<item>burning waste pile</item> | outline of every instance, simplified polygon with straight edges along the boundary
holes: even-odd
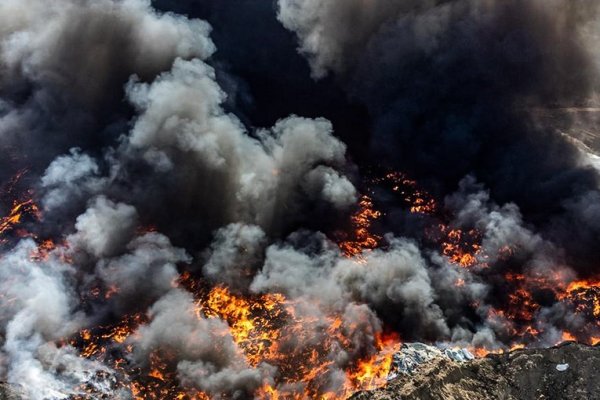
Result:
[[[16,388],[27,399],[340,399],[387,384],[387,378],[406,370],[445,347],[445,358],[459,360],[522,348],[549,347],[570,339],[590,346],[600,342],[600,167],[597,150],[569,127],[576,125],[594,132],[599,78],[597,1],[497,0],[412,1],[281,0],[277,2],[104,0],[4,0],[0,4],[0,203],[0,380]],[[550,125],[539,112],[557,113]]]

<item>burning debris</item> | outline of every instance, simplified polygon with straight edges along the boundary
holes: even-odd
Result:
[[[367,195],[363,195],[358,204],[360,209],[351,216],[351,222],[354,229],[352,233],[353,237],[351,240],[343,240],[338,244],[343,253],[348,257],[360,256],[364,251],[373,249],[378,247],[382,238],[378,235],[374,235],[370,230],[373,221],[381,217],[381,212],[373,209],[373,202]]]
[[[312,398],[322,396],[333,398],[346,397],[357,391],[373,389],[402,373],[410,372],[423,362],[435,357],[446,356],[455,361],[469,360],[473,357],[467,349],[441,351],[425,344],[403,345],[400,353],[396,351],[401,342],[397,336],[386,337],[378,327],[372,334],[370,347],[357,348],[354,335],[361,330],[360,324],[371,324],[368,313],[364,315],[365,320],[348,323],[345,315],[334,312],[322,314],[329,306],[315,303],[316,298],[293,295],[291,299],[281,292],[268,292],[264,294],[237,294],[225,286],[215,286],[187,270],[176,278],[173,274],[163,291],[181,291],[181,296],[190,296],[180,307],[189,307],[189,324],[194,320],[212,327],[199,335],[215,334],[228,340],[242,365],[228,372],[230,381],[236,373],[256,371],[255,383],[243,391],[257,398]],[[196,350],[169,349],[168,343],[151,345],[140,360],[139,348],[160,316],[152,312],[127,314],[119,322],[85,328],[59,345],[73,347],[85,359],[108,366],[108,370],[86,379],[70,397],[74,399],[100,395],[107,392],[131,394],[139,399],[168,398],[213,398],[216,389],[195,382],[194,373],[184,379],[180,357]],[[513,348],[533,343],[544,331],[533,327],[542,306],[534,300],[532,293],[538,290],[554,290],[555,299],[592,322],[590,333],[597,329],[598,283],[593,281],[572,281],[566,285],[562,276],[555,276],[556,281],[508,273],[504,280],[515,288],[513,293],[508,292],[507,309],[490,308],[489,320],[512,328]],[[79,257],[67,244],[57,245],[50,241],[42,241],[30,252],[29,263],[42,264],[55,260],[69,264]],[[119,299],[127,290],[117,282],[105,281],[86,294],[85,302],[89,305],[124,301]],[[342,252],[347,246],[340,242],[341,255],[368,273],[370,268],[379,268],[372,262],[379,256],[377,246],[366,246],[355,253]],[[382,216],[370,200],[366,205],[364,198],[359,203],[361,212],[351,216],[351,222],[371,236],[369,218]],[[445,251],[448,243],[439,241],[439,254],[461,274],[468,273],[460,259],[449,257]],[[345,376],[335,390],[327,391],[331,370],[341,368]],[[353,362],[340,364],[336,359],[340,350],[358,355]],[[132,230],[140,239],[158,234],[145,230]],[[479,355],[497,351],[492,348],[471,348]],[[567,330],[558,340],[577,340]],[[323,338],[315,342],[314,332],[323,332]],[[597,339],[592,336],[580,338],[593,344]],[[69,239],[73,245],[80,239],[76,234]],[[120,208],[110,204],[109,212],[114,212]],[[459,289],[467,284],[464,280],[456,285]],[[472,272],[488,273],[485,267]],[[394,246],[387,237],[385,247]],[[444,226],[433,220],[432,226]],[[187,260],[183,255],[173,260]]]
[[[322,111],[333,119],[279,115],[272,119],[261,117],[261,110],[283,107],[262,99],[245,77],[265,73],[276,85],[278,74],[257,62],[252,73],[239,66],[227,43],[218,23],[229,3],[208,1],[185,15],[207,9],[215,30],[205,20],[158,10],[147,0],[56,1],[50,6],[40,0],[10,0],[0,3],[0,145],[11,155],[2,163],[0,203],[0,379],[13,385],[23,383],[24,397],[32,400],[105,398],[150,400],[289,399],[341,399],[386,385],[389,377],[413,370],[427,358],[455,362],[516,349],[553,346],[565,340],[594,345],[600,341],[600,283],[595,242],[600,228],[600,177],[590,155],[521,114],[527,101],[576,101],[572,89],[587,93],[598,75],[588,59],[591,16],[597,15],[595,6],[578,13],[563,0],[519,8],[518,2],[491,1],[483,7],[470,0],[426,4],[410,1],[394,4],[282,0],[268,14],[296,33],[315,78],[331,71],[339,76],[320,85],[309,80],[316,96],[333,96],[336,100]],[[372,145],[359,158],[338,115],[349,115],[347,96],[362,105]],[[246,18],[261,6],[251,2],[233,7]],[[528,47],[532,59],[517,57],[506,49]],[[546,40],[563,44],[556,55],[547,53]],[[308,97],[291,91],[289,105]],[[256,51],[257,61],[279,47]],[[293,36],[281,34],[294,54]],[[446,81],[458,73],[462,88]],[[575,74],[568,59],[580,60]],[[536,79],[520,80],[524,71]],[[300,81],[284,78],[291,88]]]

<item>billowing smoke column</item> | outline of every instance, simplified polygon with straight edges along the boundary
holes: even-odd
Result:
[[[53,2],[4,0],[0,5],[0,145],[7,156],[0,160],[3,185],[0,272],[0,378],[21,387],[28,399],[85,398],[101,395],[124,399],[341,398],[385,380],[390,341],[420,340],[493,352],[516,345],[548,346],[568,337],[591,343],[600,341],[600,298],[597,242],[600,238],[600,196],[596,156],[570,133],[572,110],[593,107],[598,75],[593,43],[597,33],[597,7],[594,1],[386,1],[280,0],[270,15],[296,34],[313,76],[304,68],[279,70],[264,62],[268,49],[257,53],[254,75],[272,76],[293,99],[302,80],[333,78],[312,88],[337,101],[323,103],[325,118],[279,115],[270,128],[252,122],[278,108],[261,93],[251,107],[252,88],[238,68],[240,54],[226,46],[223,59],[211,38],[211,26],[206,21],[155,10],[147,0],[62,0]],[[230,2],[209,2],[199,7],[209,20],[235,11]],[[359,108],[365,129],[357,132],[337,120]],[[370,142],[356,166],[340,137],[352,144]],[[258,15],[266,6],[244,2],[239,14]],[[286,103],[303,109],[304,96]],[[220,31],[219,41],[231,45]]]
[[[598,254],[593,251],[598,232],[597,216],[582,222],[576,205],[596,195],[598,183],[597,173],[572,141],[564,133],[569,130],[569,121],[553,119],[551,126],[539,117],[540,111],[565,108],[590,107],[598,84],[597,56],[590,47],[597,38],[597,3],[593,1],[506,1],[308,1],[280,0],[279,19],[300,37],[300,51],[308,56],[314,76],[320,77],[331,71],[337,75],[350,96],[367,105],[372,118],[372,151],[377,160],[409,173],[443,194],[453,190],[464,176],[472,174],[489,188],[494,199],[501,203],[515,202],[528,220],[564,249],[570,265],[584,273],[595,271]],[[580,223],[570,224],[576,217]]]

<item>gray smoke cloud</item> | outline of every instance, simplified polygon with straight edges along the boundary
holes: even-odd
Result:
[[[426,262],[417,246],[409,240],[390,236],[386,237],[389,247],[385,250],[376,250],[366,254],[364,264],[351,259],[343,258],[335,245],[322,236],[311,238],[312,244],[308,246],[301,242],[306,239],[293,234],[286,246],[271,246],[266,250],[265,264],[252,283],[251,290],[259,292],[281,292],[292,298],[306,297],[319,299],[317,303],[331,307],[341,307],[352,302],[365,303],[382,314],[392,314],[393,309],[402,324],[412,327],[415,337],[435,336],[440,338],[449,333],[441,311],[435,300],[436,296],[432,287]]]
[[[418,20],[419,24],[411,28],[412,32],[407,31],[418,46],[430,51],[435,51],[452,20],[458,18],[468,23],[477,23],[468,19],[479,17],[494,18],[495,14],[517,6],[521,12],[538,20],[528,21],[527,29],[536,29],[535,25],[541,20],[564,32],[578,31],[590,40],[598,33],[594,31],[593,16],[598,6],[591,1],[579,1],[576,5],[570,2],[559,0],[547,2],[535,0],[527,3],[488,1],[481,3],[461,0],[455,1],[438,0],[416,1],[411,0],[393,1],[379,0],[367,2],[356,0],[347,1],[301,0],[278,0],[278,19],[288,29],[296,33],[300,42],[299,50],[309,59],[315,78],[322,77],[330,71],[343,73],[360,65],[360,59],[364,57],[367,48],[375,41],[391,39],[395,30]],[[388,54],[392,60],[397,55]]]
[[[76,233],[68,238],[69,242],[78,248],[80,248],[99,258],[117,254],[122,251],[124,246],[132,237],[137,224],[137,214],[135,208],[121,203],[117,204],[102,196],[93,200],[86,212],[78,217],[75,224]]]
[[[117,292],[110,298],[108,303],[120,314],[133,311],[142,311],[174,287],[179,274],[176,268],[177,263],[190,262],[191,259],[184,250],[173,246],[166,236],[156,233],[149,233],[134,239],[128,244],[126,253],[111,259],[103,258],[97,262],[95,274],[108,288],[112,288]]]
[[[140,328],[133,342],[135,346],[134,356],[142,363],[147,362],[152,352],[164,352],[177,363],[177,370],[181,377],[182,384],[192,385],[218,398],[244,398],[248,396],[262,384],[262,372],[248,366],[229,332],[229,328],[226,322],[213,318],[203,318],[198,315],[192,296],[186,292],[174,289],[154,304],[149,311],[152,322]]]
[[[206,261],[203,266],[203,275],[215,283],[224,284],[229,287],[240,290],[247,290],[256,272],[262,265],[264,248],[267,242],[266,234],[258,226],[235,223],[220,229],[215,233],[215,237],[206,255]]]
[[[158,176],[169,180],[177,195],[163,201],[176,201],[174,214],[195,208],[203,218],[209,232],[227,222],[241,221],[258,225],[267,231],[277,233],[298,220],[305,208],[306,198],[328,202],[334,207],[348,207],[356,197],[355,190],[349,180],[332,168],[344,169],[345,163],[345,145],[333,136],[331,123],[323,119],[312,120],[293,116],[279,121],[271,130],[257,130],[255,137],[250,136],[236,117],[224,112],[221,105],[226,96],[216,82],[214,69],[199,60],[188,61],[176,60],[171,71],[161,75],[151,84],[130,82],[127,89],[128,97],[138,110],[139,115],[129,137],[124,152],[130,157],[140,157],[153,168]]]
[[[31,381],[30,398],[62,398],[74,393],[102,368],[111,376],[114,372],[79,358],[72,347],[57,348],[54,343],[77,334],[79,330],[123,316],[148,311],[149,323],[141,327],[132,342],[135,363],[146,368],[154,351],[173,352],[180,382],[218,396],[247,397],[273,373],[272,367],[249,368],[223,321],[198,317],[191,295],[175,288],[179,275],[178,266],[193,261],[185,250],[175,246],[167,236],[157,232],[139,233],[155,224],[170,234],[185,226],[197,232],[200,243],[174,236],[195,252],[201,250],[214,229],[230,224],[212,246],[202,267],[208,280],[246,288],[260,264],[267,233],[277,235],[309,217],[311,207],[344,210],[356,200],[356,190],[346,175],[345,145],[334,137],[330,121],[292,116],[281,120],[271,128],[248,131],[237,117],[222,108],[227,96],[217,82],[216,70],[204,62],[214,51],[208,23],[169,13],[159,14],[144,0],[87,2],[64,0],[48,6],[39,2],[4,2],[1,7],[0,87],[3,99],[0,120],[2,147],[31,159],[18,159],[29,167],[43,205],[45,232],[66,240],[51,256],[51,265],[28,259],[35,250],[34,242],[26,240],[7,252],[4,260],[21,263],[3,270],[2,285],[11,287],[4,299],[3,376],[11,383]],[[98,288],[107,293],[106,298],[89,298]],[[243,263],[251,272],[233,270]],[[123,96],[131,105],[120,104]]]
[[[278,5],[278,18],[286,28],[295,32],[300,40],[300,51],[307,57],[311,64],[313,76],[317,78],[323,77],[330,71],[344,73],[357,61],[373,36],[376,36],[386,23],[392,23],[401,15],[429,8],[443,2],[435,0],[419,1],[392,1],[380,0],[365,2],[360,0],[340,1],[334,1],[312,0],[308,1],[296,0],[279,0]],[[434,24],[427,24],[422,27],[424,33],[435,31]]]
[[[441,216],[423,216],[419,223],[480,232],[476,266],[462,269],[428,241],[427,234],[410,234],[422,226],[407,218],[405,233],[391,216],[406,213],[389,193],[368,192],[391,215],[381,215],[381,247],[348,259],[331,239],[331,226],[355,210],[359,177],[333,124],[327,119],[281,114],[271,127],[253,127],[237,108],[247,87],[212,57],[216,50],[207,21],[159,12],[146,0],[59,0],[52,3],[6,0],[0,4],[0,145],[9,155],[2,162],[1,179],[26,165],[43,212],[33,239],[55,238],[58,248],[42,255],[32,238],[3,242],[0,263],[0,378],[14,384],[28,382],[28,399],[54,399],[77,395],[85,384],[119,399],[130,395],[113,385],[121,377],[107,365],[80,357],[72,339],[83,329],[107,326],[126,317],[139,316],[141,323],[125,343],[114,344],[113,352],[132,352],[126,361],[134,370],[147,371],[157,355],[164,359],[182,387],[200,389],[216,399],[250,398],[265,382],[280,390],[301,393],[312,383],[320,394],[339,392],[347,383],[346,370],[377,352],[376,339],[386,328],[400,332],[404,339],[500,348],[510,345],[516,329],[526,323],[542,332],[536,345],[556,344],[564,330],[594,334],[598,327],[544,290],[531,291],[542,300],[529,321],[513,321],[496,310],[510,301],[506,276],[521,275],[535,283],[543,275],[559,286],[592,269],[600,223],[598,171],[577,144],[547,127],[531,109],[587,100],[594,92],[598,70],[587,45],[596,30],[590,24],[597,12],[593,2],[540,1],[368,1],[278,0],[277,18],[295,33],[316,79],[331,73],[349,97],[368,108],[372,133],[370,159],[384,166],[406,167],[439,195]],[[328,366],[313,382],[285,382],[277,363],[250,364],[223,319],[207,315],[181,281],[183,271],[204,289],[218,285],[244,296],[282,294],[286,299],[278,350],[300,364],[313,349],[319,348],[319,361]],[[273,72],[273,78],[285,82],[289,77]]]
[[[13,159],[4,161],[3,168],[7,174],[24,166],[38,172],[57,155],[73,147],[91,148],[115,139],[114,126],[121,125],[126,114],[116,112],[121,105],[124,84],[133,73],[145,79],[151,79],[159,72],[169,69],[175,58],[209,57],[216,49],[208,36],[211,27],[202,20],[192,20],[173,14],[157,14],[145,0],[111,1],[79,1],[63,0],[47,4],[41,1],[10,1],[0,4],[1,25],[0,38],[0,83],[3,100],[0,112],[1,138],[0,145]]]
[[[444,196],[451,193],[465,175],[474,175],[487,186],[494,201],[500,204],[513,203],[518,206],[525,222],[565,253],[566,262],[584,276],[595,272],[593,237],[598,230],[596,217],[588,218],[583,226],[573,227],[573,207],[580,199],[593,197],[598,193],[599,176],[586,151],[568,136],[582,137],[580,131],[594,131],[594,118],[579,117],[577,111],[596,104],[599,73],[596,51],[598,4],[592,1],[474,1],[466,0],[417,2],[413,1],[308,1],[280,0],[278,4],[278,17],[284,26],[297,34],[300,52],[306,55],[316,78],[333,71],[351,99],[366,105],[372,117],[371,156],[377,163],[405,171],[429,184]]]

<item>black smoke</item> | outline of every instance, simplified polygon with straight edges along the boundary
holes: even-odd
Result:
[[[598,173],[568,134],[575,118],[560,112],[566,108],[590,107],[598,87],[598,66],[595,54],[590,47],[597,36],[594,27],[598,10],[595,2],[534,1],[480,2],[474,1],[374,2],[365,10],[361,2],[302,2],[282,0],[279,4],[279,17],[284,24],[299,34],[301,52],[307,55],[317,77],[331,71],[336,74],[351,99],[367,106],[371,117],[371,156],[388,167],[406,171],[442,196],[454,190],[466,174],[474,175],[489,188],[492,198],[500,204],[512,202],[518,205],[526,220],[567,252],[570,264],[584,274],[595,274],[597,254],[589,253],[598,237],[594,217],[573,225],[573,204],[598,192]],[[557,116],[550,121],[539,118],[540,109]],[[361,12],[368,15],[357,26],[353,21]]]
[[[11,383],[31,382],[27,395],[36,400],[77,394],[92,372],[117,376],[111,365],[81,358],[70,339],[80,331],[143,315],[135,335],[113,351],[130,351],[127,361],[135,371],[147,371],[156,353],[168,355],[169,367],[183,386],[204,391],[216,398],[249,398],[266,382],[282,390],[301,391],[305,382],[286,382],[276,364],[250,365],[228,331],[228,322],[198,314],[195,296],[178,283],[184,275],[209,286],[222,285],[243,296],[282,294],[295,305],[298,316],[307,318],[309,335],[291,333],[282,345],[290,351],[328,343],[322,354],[328,369],[317,378],[318,393],[341,391],[347,369],[360,358],[375,354],[374,338],[385,330],[396,330],[404,339],[504,349],[515,341],[513,329],[529,324],[540,332],[531,345],[554,345],[565,329],[581,338],[598,334],[597,324],[560,301],[548,287],[533,293],[539,305],[531,319],[514,320],[495,311],[510,302],[516,275],[562,285],[580,277],[598,276],[600,221],[598,164],[592,139],[583,143],[573,130],[593,129],[593,123],[568,110],[594,109],[599,74],[595,44],[598,12],[595,1],[539,0],[420,0],[325,0],[233,1],[60,0],[49,5],[39,0],[8,0],[0,4],[0,146],[7,155],[0,162],[2,183],[27,168],[26,181],[42,211],[39,221],[28,223],[29,237],[2,243],[0,315],[0,378]],[[347,259],[335,243],[335,233],[355,211],[359,194],[369,194],[383,214],[373,227],[381,237],[381,247]],[[441,225],[475,232],[484,258],[470,270],[452,263],[425,229]],[[404,172],[435,198],[438,209],[432,216],[409,213],[404,196],[377,178],[391,170]],[[326,332],[331,315],[339,317],[348,342],[338,341]],[[59,245],[44,258],[35,254],[38,241],[52,237]],[[7,211],[13,199],[8,195],[2,205]],[[114,393],[113,398],[127,398],[127,393]],[[93,297],[95,290],[111,295]]]

